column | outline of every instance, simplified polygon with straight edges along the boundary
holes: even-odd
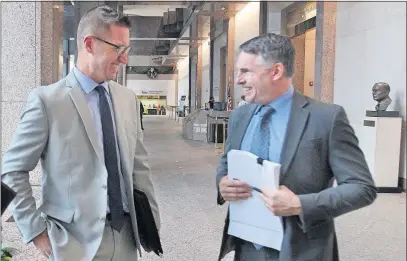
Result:
[[[228,94],[227,97],[228,102],[229,100],[229,107],[228,109],[232,110],[235,106],[239,100],[240,99],[235,99],[235,82],[234,78],[235,58],[236,53],[235,50],[235,17],[231,17],[229,20],[228,26],[227,39],[227,72],[226,76],[227,86],[226,86]]]
[[[336,16],[337,2],[317,2],[316,31],[315,54],[315,74],[314,93],[314,97],[324,102],[331,103],[333,102],[334,85],[335,49],[336,27]]]
[[[7,150],[26,104],[29,93],[36,87],[57,81],[62,70],[62,35],[63,5],[50,2],[0,2],[1,18],[1,72],[0,76],[1,92],[0,96],[1,102],[1,143],[2,155]],[[22,244],[18,230],[13,222],[6,222],[10,214],[6,212],[2,221],[2,227],[4,235],[3,239],[7,245],[29,252],[35,252],[33,245],[26,246]],[[41,175],[39,165],[30,176],[30,180],[35,198],[39,201],[40,195]],[[24,253],[25,257],[30,254]]]

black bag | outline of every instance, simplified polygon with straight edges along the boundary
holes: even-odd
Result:
[[[157,255],[161,257],[163,253],[163,250],[161,244],[160,239],[152,211],[147,197],[144,192],[134,189],[133,193],[136,213],[137,223],[140,242],[143,248],[147,252],[154,251]]]
[[[17,193],[1,181],[1,216],[7,208],[8,206],[15,197]]]

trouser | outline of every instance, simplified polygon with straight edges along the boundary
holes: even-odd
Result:
[[[134,242],[133,232],[131,223],[131,219],[129,215],[126,215],[125,223],[119,232],[113,230],[108,219],[107,219],[102,240],[101,244],[99,248],[93,261],[138,261],[138,256],[137,249]]]
[[[257,249],[255,247],[252,242],[243,241],[242,243],[236,246],[234,261],[278,261],[279,259],[279,251],[270,248],[264,247]]]

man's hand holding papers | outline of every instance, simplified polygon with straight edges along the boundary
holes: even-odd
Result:
[[[224,200],[228,201],[232,201],[243,200],[248,199],[251,195],[252,190],[251,189],[247,183],[242,181],[228,179],[228,176],[224,176],[221,180],[219,184],[220,192]]]
[[[278,190],[272,190],[265,188],[262,189],[262,194],[259,195],[264,201],[267,208],[272,211],[274,215],[279,216],[290,216],[299,215],[301,212],[301,203],[297,195],[295,194],[289,189],[285,186],[280,186]]]

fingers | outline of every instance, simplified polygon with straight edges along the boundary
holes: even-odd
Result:
[[[220,192],[223,198],[228,201],[232,201],[246,199],[250,197],[251,195],[251,188],[246,184],[248,183],[236,180],[233,180],[223,179],[220,185]]]
[[[248,199],[251,195],[251,193],[237,193],[239,194],[233,193],[226,193],[221,196],[227,201],[232,201],[243,200]]]
[[[51,244],[49,239],[48,234],[45,230],[44,232],[34,239],[34,244],[37,248],[45,257],[50,258],[50,257],[52,254],[52,249]]]
[[[268,208],[274,215],[278,216],[280,215],[279,208],[277,202],[271,198],[264,195],[260,195],[260,196],[264,202],[267,209]]]
[[[251,196],[251,192],[250,188],[238,187],[223,187],[220,192],[221,192],[221,194],[224,199],[229,201],[236,200],[246,199],[250,197]]]
[[[232,193],[236,194],[243,193],[250,193],[251,191],[252,190],[248,187],[236,187],[229,186],[225,187],[221,190],[225,193]]]
[[[40,250],[45,257],[50,258],[52,254],[52,251],[50,246],[49,248],[47,248]]]
[[[52,254],[52,249],[50,243],[51,242],[48,242],[48,246],[46,246],[45,251],[49,258]]]
[[[279,187],[280,190],[285,191],[290,191],[286,186],[282,185]]]
[[[227,176],[221,180],[220,185],[220,186],[229,187],[249,187],[247,183],[243,181],[237,180],[231,180],[227,179]]]
[[[272,197],[274,194],[276,192],[268,188],[261,188],[263,195],[265,195],[267,197]]]
[[[41,248],[38,248],[38,249],[45,257],[50,258],[50,257],[52,254],[51,246],[45,246]]]

